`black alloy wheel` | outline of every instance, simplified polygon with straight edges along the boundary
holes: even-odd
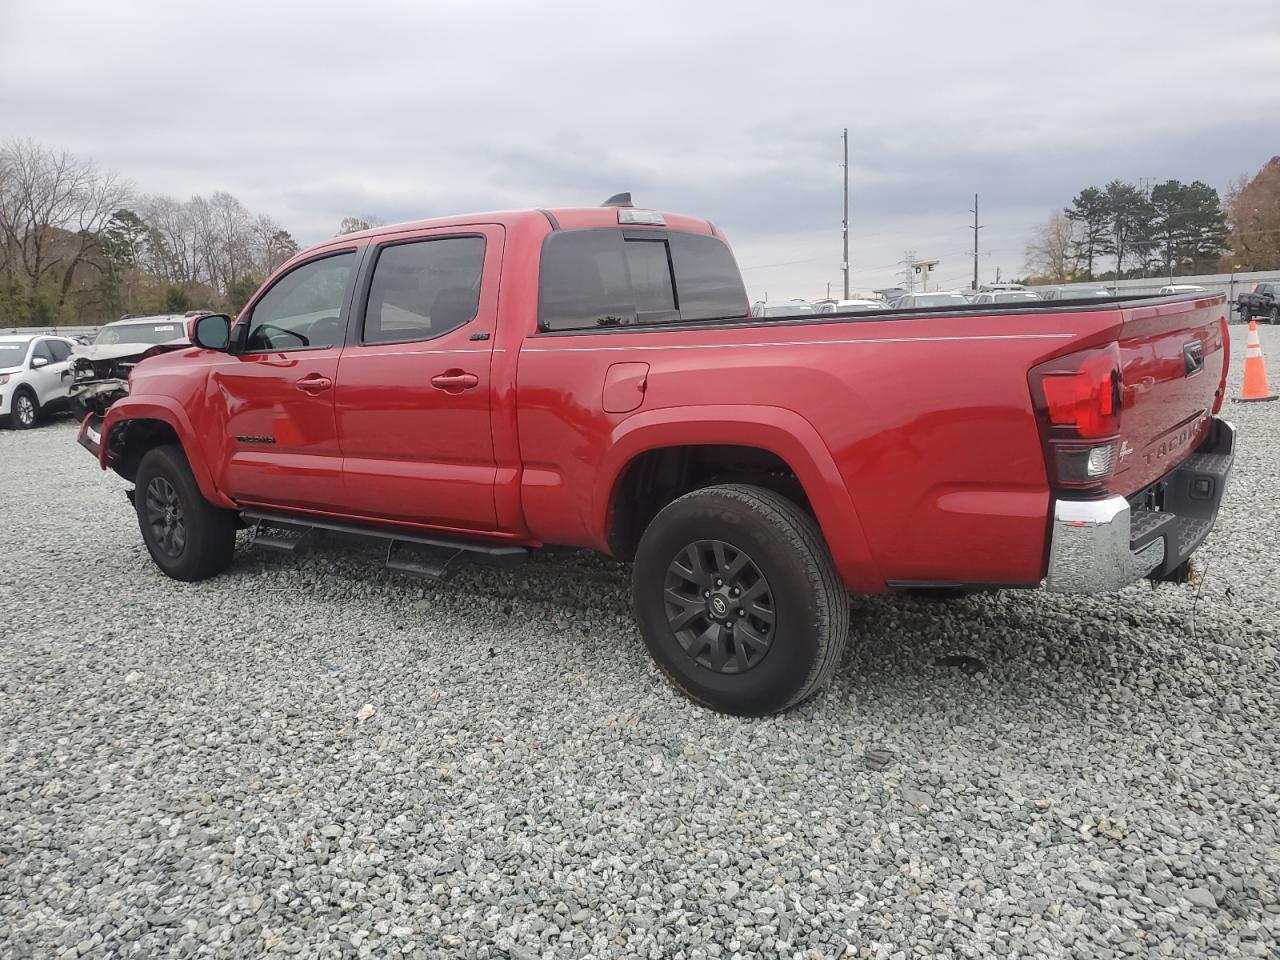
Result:
[[[145,504],[146,518],[151,527],[157,546],[170,558],[177,559],[182,556],[187,544],[187,530],[181,502],[174,486],[164,476],[154,476],[147,485]]]
[[[767,579],[745,551],[721,540],[698,540],[684,547],[668,564],[664,593],[668,624],[686,654],[704,668],[720,674],[741,674],[758,665],[770,650],[776,617],[773,596]]]
[[[640,538],[633,566],[633,601],[641,634],[656,663],[678,689],[698,703],[723,712],[744,716],[760,716],[791,708],[824,688],[837,667],[849,635],[849,597],[814,518],[794,501],[778,492],[747,484],[721,484],[692,490],[663,507]]]

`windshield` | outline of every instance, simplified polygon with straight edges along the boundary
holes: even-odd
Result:
[[[0,344],[0,368],[9,368],[21,366],[25,357],[29,344],[25,342],[9,342]]]
[[[953,293],[940,293],[936,294],[926,294],[914,295],[911,302],[912,306],[919,307],[944,306],[968,303],[963,296]]]
[[[117,326],[108,326],[99,331],[93,343],[100,345],[131,344],[159,344],[186,337],[185,329],[182,323],[175,321],[151,323],[125,324]]]
[[[812,305],[805,303],[803,304],[793,304],[773,306],[766,306],[763,310],[763,315],[767,317],[778,316],[809,315],[817,312]]]

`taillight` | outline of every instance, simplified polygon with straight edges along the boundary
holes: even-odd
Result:
[[[1097,487],[1113,472],[1118,456],[1122,387],[1121,357],[1118,344],[1112,343],[1105,347],[1072,354],[1042,364],[1031,371],[1029,379],[1051,478],[1057,486],[1080,488]]]

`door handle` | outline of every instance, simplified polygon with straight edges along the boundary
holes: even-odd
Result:
[[[442,374],[432,377],[430,382],[435,387],[450,393],[459,393],[464,390],[476,387],[479,383],[479,376],[456,369],[451,369]]]
[[[331,378],[313,374],[296,381],[296,387],[300,390],[305,392],[314,394],[331,388],[332,382]]]

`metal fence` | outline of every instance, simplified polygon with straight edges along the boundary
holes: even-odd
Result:
[[[1031,289],[1041,290],[1059,286],[1065,289],[1103,287],[1116,290],[1120,294],[1137,295],[1145,293],[1156,294],[1162,287],[1172,284],[1185,284],[1201,286],[1210,292],[1226,294],[1229,302],[1234,302],[1239,294],[1251,291],[1257,282],[1280,282],[1280,271],[1263,271],[1231,274],[1212,274],[1208,275],[1140,278],[1115,281],[1099,281],[1058,285],[1037,286]]]

